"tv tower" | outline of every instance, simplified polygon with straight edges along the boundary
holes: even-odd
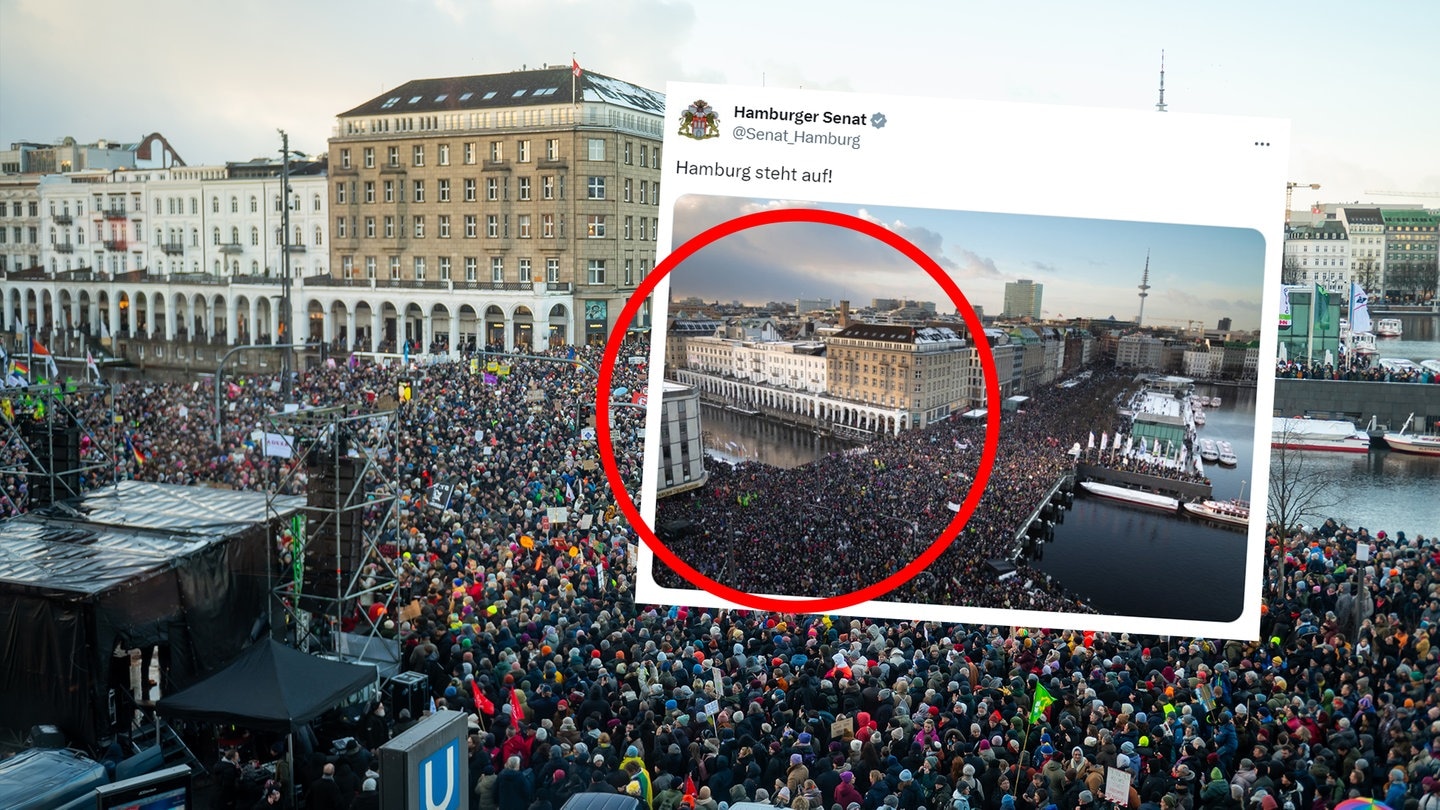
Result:
[[[1166,105],[1164,98],[1164,78],[1165,74],[1164,65],[1164,50],[1162,49],[1161,59],[1159,93],[1159,100],[1156,106],[1156,110],[1160,112],[1166,112]]]
[[[1145,300],[1148,296],[1148,290],[1152,287],[1148,283],[1148,275],[1149,253],[1147,249],[1147,255],[1141,283],[1139,287],[1140,308],[1137,320],[1137,327],[1143,326],[1143,316]]]

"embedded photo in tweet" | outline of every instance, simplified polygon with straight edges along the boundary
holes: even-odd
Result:
[[[1262,330],[1278,312],[1281,245],[1272,225],[1282,205],[1289,127],[1285,121],[674,83],[668,88],[656,268],[645,284],[653,327],[644,428],[626,410],[613,413],[644,447],[642,486],[617,499],[640,533],[635,598],[642,603],[1239,638],[1258,634],[1263,569],[1263,501],[1268,482],[1273,389],[1265,357],[1275,356],[1275,332]]]

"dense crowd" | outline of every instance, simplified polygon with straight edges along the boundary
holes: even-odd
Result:
[[[1329,521],[1314,531],[1270,536],[1261,640],[1250,642],[654,607],[633,602],[632,534],[618,515],[585,430],[595,378],[574,365],[515,359],[508,375],[490,380],[461,363],[397,370],[342,363],[305,374],[296,389],[309,404],[395,396],[401,375],[412,380],[412,400],[400,403],[396,484],[401,517],[383,547],[399,574],[400,597],[379,622],[402,646],[402,669],[422,673],[434,704],[471,714],[469,807],[485,810],[556,810],[577,792],[630,792],[649,810],[721,810],[744,800],[803,810],[1094,810],[1114,804],[1133,810],[1329,810],[1348,797],[1375,797],[1395,810],[1440,809],[1440,655],[1430,629],[1440,618],[1440,545],[1432,538],[1374,533]],[[106,475],[256,488],[296,477],[287,460],[267,457],[252,435],[282,402],[269,377],[241,377],[222,399],[223,454],[213,444],[212,392],[203,384],[127,383],[112,398],[75,404],[116,465]],[[976,564],[1010,548],[1012,532],[1069,462],[1063,424],[1101,424],[1121,382],[1099,374],[1081,396],[1035,400],[1009,423],[989,487],[959,546],[938,560],[929,585],[956,603],[1075,608],[1062,597],[979,576]],[[983,425],[947,422],[827,463],[827,477],[796,490],[795,508],[824,491],[858,497],[860,505],[814,518],[868,527],[876,543],[901,543],[945,523],[977,461]],[[357,725],[355,744],[301,759],[278,778],[298,784],[309,807],[376,807],[374,748],[421,718],[380,703]],[[711,486],[729,486],[726,497],[762,493],[732,512],[770,508],[760,472],[744,466],[718,472]],[[619,454],[628,488],[638,493],[640,469],[631,446]],[[632,442],[640,411],[618,410],[620,440]],[[616,386],[636,389],[642,369],[617,369]],[[922,462],[952,473],[939,494]],[[1107,768],[1131,776],[1107,798]],[[767,549],[766,567],[804,555]],[[224,801],[251,803],[235,779]],[[873,514],[895,514],[923,522],[917,529]],[[575,358],[594,366],[597,352],[583,348]],[[770,529],[751,520],[739,536]],[[288,789],[258,799],[284,804]]]
[[[747,462],[735,465],[707,459],[708,480],[703,488],[664,499],[657,505],[657,525],[676,529],[666,544],[690,565],[711,578],[753,591],[797,595],[831,595],[853,591],[883,579],[914,559],[944,530],[967,495],[977,472],[984,443],[985,422],[955,418],[878,439],[857,452],[835,453],[801,467],[785,469]],[[1029,521],[1048,500],[1059,478],[1073,471],[1075,459],[1069,452],[1082,426],[1110,423],[1116,398],[1125,390],[1129,375],[1099,372],[1064,390],[1036,392],[1021,413],[1007,415],[987,488],[958,540],[920,577],[897,590],[891,598],[903,601],[1084,612],[1086,607],[1020,558],[1020,576],[1001,580],[984,568],[988,560],[1012,560]],[[681,588],[684,582],[672,571],[660,570],[660,584]]]
[[[1276,377],[1292,379],[1362,381],[1371,382],[1400,382],[1424,384],[1440,384],[1440,375],[1418,366],[1402,368],[1387,367],[1377,364],[1362,363],[1352,367],[1330,363],[1294,361],[1276,361]]]

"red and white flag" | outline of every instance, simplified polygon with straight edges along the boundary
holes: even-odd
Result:
[[[518,689],[512,689],[510,697],[511,709],[511,724],[513,728],[518,729],[523,719],[523,709],[518,696]]]
[[[100,380],[98,365],[89,349],[87,349],[85,362],[86,364],[87,373],[93,373],[97,382]]]
[[[579,62],[572,57],[572,65],[571,67],[573,78],[580,78],[582,74],[582,69],[578,63]]]

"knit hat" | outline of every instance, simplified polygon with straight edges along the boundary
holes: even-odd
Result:
[[[367,778],[362,784],[362,791],[373,791],[377,789],[377,781],[373,778]]]

